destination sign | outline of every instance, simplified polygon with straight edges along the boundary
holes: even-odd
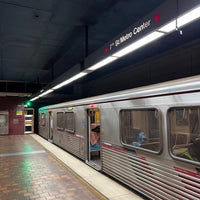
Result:
[[[151,27],[151,21],[153,20],[149,19],[138,26],[134,26],[131,31],[128,32],[122,35],[114,41],[115,42],[110,43],[109,48],[110,52],[114,47],[117,47],[130,39],[133,38],[133,37],[146,29]]]
[[[133,27],[133,30],[121,36],[112,43],[110,45],[110,51],[114,45],[116,47],[118,46],[131,38],[135,36],[134,35],[138,34],[139,33],[145,29],[149,27],[150,27],[151,23],[151,20],[147,20],[149,21],[144,22],[139,26]]]
[[[167,1],[154,10],[152,12],[145,16],[136,23],[127,28],[127,29],[108,42],[101,48],[100,48],[87,57],[85,61],[85,67],[89,67],[96,63],[97,63],[104,60],[110,56],[114,55],[118,52],[122,50],[132,44],[147,36],[156,31],[159,32],[159,28],[160,28],[169,23],[189,10],[199,5],[200,0],[183,0],[179,1],[178,10],[178,14],[177,11],[177,2],[173,0],[167,0]],[[160,33],[162,32],[161,30]]]

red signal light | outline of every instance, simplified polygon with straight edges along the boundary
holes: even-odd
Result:
[[[154,17],[154,21],[157,22],[160,20],[160,14],[156,14]]]
[[[94,103],[91,103],[90,106],[92,108],[96,107],[95,106]]]

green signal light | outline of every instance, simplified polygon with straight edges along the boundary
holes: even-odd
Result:
[[[28,107],[31,107],[32,104],[31,101],[27,101],[25,105]]]

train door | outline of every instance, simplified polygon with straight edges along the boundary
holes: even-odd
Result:
[[[53,112],[51,111],[49,111],[49,130],[48,128],[49,131],[48,136],[48,140],[49,142],[53,142]]]
[[[94,168],[98,170],[102,169],[101,168],[101,137],[100,118],[100,110],[97,108],[91,108],[93,109],[88,109],[87,113],[88,115],[88,121],[87,119],[88,127],[88,161],[87,163]]]

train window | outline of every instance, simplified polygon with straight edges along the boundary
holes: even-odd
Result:
[[[200,162],[200,107],[180,107],[176,108],[173,108],[169,109],[168,113],[169,138],[170,138],[169,142],[170,150],[171,154],[176,158],[183,159],[193,162]]]
[[[120,112],[121,132],[121,138],[123,145],[124,145],[130,148],[139,148],[156,153],[160,152],[161,150],[160,119],[160,114],[158,110],[153,108],[151,109],[141,109],[127,110],[123,110]]]
[[[64,112],[57,112],[57,129],[60,130],[64,130]]]
[[[75,120],[74,113],[72,112],[65,112],[65,129],[67,132],[74,133],[75,131]]]
[[[40,125],[42,126],[46,126],[46,117],[45,113],[40,113]]]

